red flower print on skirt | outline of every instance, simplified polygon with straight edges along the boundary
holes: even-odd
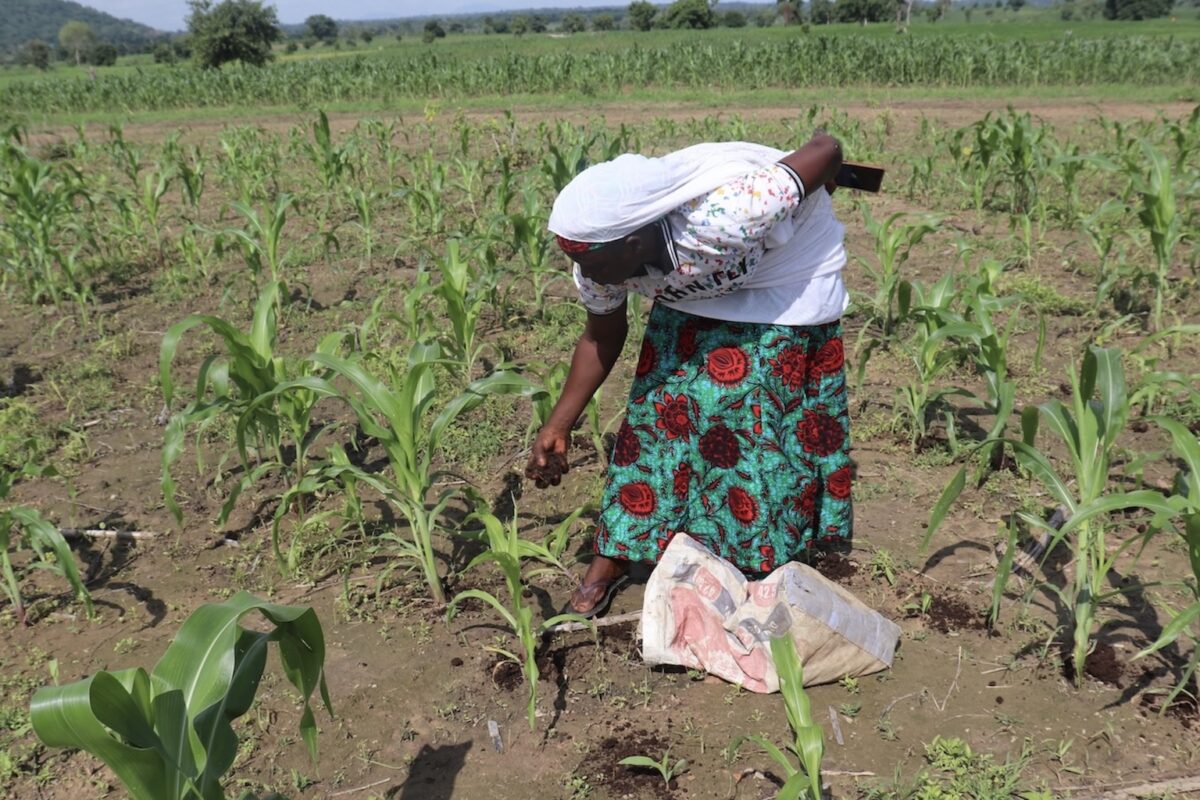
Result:
[[[789,498],[789,501],[795,509],[799,511],[810,524],[815,515],[818,490],[818,485],[814,482],[809,482],[805,486],[800,495]]]
[[[672,395],[664,393],[662,402],[654,402],[655,410],[658,415],[656,422],[656,428],[666,431],[666,437],[669,441],[678,437],[690,442],[690,434],[696,431],[689,415],[690,411],[689,399],[685,394]]]
[[[618,496],[620,504],[629,513],[635,516],[644,517],[651,515],[657,506],[657,500],[653,490],[646,482],[639,481],[622,486]]]
[[[807,355],[804,347],[799,345],[791,345],[782,350],[777,358],[769,359],[773,376],[778,378],[791,390],[795,391],[801,388],[805,380]]]
[[[636,377],[641,377],[646,375],[654,369],[657,360],[655,351],[653,346],[647,338],[643,340],[640,356],[635,372]]]
[[[801,420],[797,425],[796,434],[805,451],[823,458],[840,450],[845,441],[845,430],[837,419],[822,412],[806,409]]]
[[[698,328],[694,322],[690,321],[684,323],[680,328],[676,344],[676,352],[681,360],[686,361],[692,357],[697,351],[697,346],[696,339]]]
[[[829,495],[835,499],[844,500],[850,498],[852,487],[852,478],[850,466],[844,466],[835,471],[828,476],[826,484]]]
[[[771,545],[764,545],[759,548],[762,559],[759,566],[759,571],[764,572],[769,572],[773,570],[775,565],[774,562],[775,558],[774,549]]]
[[[690,464],[687,462],[680,462],[673,473],[673,493],[675,497],[680,500],[686,499],[688,495],[690,483],[694,474]]]
[[[748,525],[756,519],[758,513],[757,504],[753,497],[739,486],[731,486],[727,493],[727,503],[734,518],[744,525]]]
[[[648,563],[658,562],[674,531],[684,531],[745,572],[770,572],[804,554],[824,536],[850,538],[853,466],[847,457],[850,435],[844,361],[847,357],[839,343],[840,325],[793,326],[722,321],[689,314],[655,302],[633,358],[637,373],[610,452],[595,551],[608,557]]]
[[[844,348],[841,338],[833,338],[821,346],[814,355],[811,370],[820,375],[834,375],[844,367]]]
[[[740,446],[735,434],[728,427],[718,424],[709,429],[701,438],[699,442],[699,449],[703,459],[716,467],[727,468],[735,467],[741,456]]]
[[[727,346],[716,348],[709,353],[707,361],[707,371],[714,382],[726,387],[735,386],[744,379],[748,371],[748,359],[744,351],[737,347]]]
[[[623,421],[618,433],[612,460],[613,464],[621,467],[628,466],[636,462],[641,453],[641,446],[636,433],[627,420]]]

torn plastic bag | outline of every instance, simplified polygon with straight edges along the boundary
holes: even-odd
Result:
[[[809,566],[793,562],[778,568],[761,581],[750,581],[734,566],[688,536],[680,532],[672,538],[647,584],[641,618],[642,654],[647,664],[669,664],[702,670],[759,693],[778,691],[778,678],[769,652],[769,640],[786,634],[792,637],[802,661],[806,686],[835,681],[845,676],[860,676],[890,668],[901,629]]]

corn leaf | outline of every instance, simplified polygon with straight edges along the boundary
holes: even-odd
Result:
[[[224,603],[200,606],[186,621],[151,674],[139,670],[99,674],[66,686],[43,687],[34,696],[29,713],[35,733],[49,746],[82,748],[101,759],[112,768],[135,800],[172,800],[197,797],[212,800],[225,797],[219,783],[236,756],[237,739],[230,722],[249,711],[263,673],[269,643],[277,643],[284,674],[301,695],[303,707],[299,729],[312,757],[316,758],[316,727],[309,699],[318,690],[326,708],[332,710],[323,673],[325,649],[322,630],[313,609],[265,603],[243,591]],[[241,628],[240,618],[257,609],[273,625],[268,633]]]
[[[944,489],[931,511],[927,529],[918,548],[924,551],[932,537],[943,521],[950,507],[961,493],[965,485],[966,475],[966,467],[961,467]]]

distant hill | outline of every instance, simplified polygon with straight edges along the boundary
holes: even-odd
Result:
[[[75,20],[87,23],[99,41],[109,42],[123,52],[146,50],[153,42],[164,34],[140,23],[116,17],[68,0],[0,0],[0,54],[12,53],[31,39],[38,39],[53,47],[57,47],[59,29],[68,21]]]
[[[482,0],[452,13],[432,14],[419,14],[411,16],[363,19],[335,19],[342,30],[362,28],[381,30],[404,29],[411,32],[418,29],[421,24],[429,20],[450,21],[460,23],[469,31],[481,30],[485,18],[510,20],[518,16],[530,17],[537,16],[547,23],[556,23],[566,16],[572,14],[580,14],[589,18],[606,14],[617,20],[623,19],[628,12],[628,3],[610,6],[572,7],[536,7],[517,9],[497,8],[503,4],[496,0]],[[744,0],[721,0],[716,13],[721,14],[730,11],[739,11],[750,17],[765,9],[776,7],[774,2],[748,2]],[[307,29],[303,23],[281,24],[282,29],[287,36],[302,36]],[[673,0],[649,0],[653,4],[664,10]],[[1054,0],[1031,0],[1049,3]],[[996,0],[985,0],[990,3]]]

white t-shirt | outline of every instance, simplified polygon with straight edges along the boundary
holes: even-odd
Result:
[[[729,321],[799,325],[818,325],[839,319],[849,303],[841,273],[846,261],[843,226],[834,215],[830,195],[822,188],[806,196],[797,174],[781,163],[751,171],[675,209],[660,221],[674,269],[664,274],[631,278],[620,284],[606,285],[586,279],[575,264],[574,280],[585,308],[598,315],[617,311],[631,291],[687,313]]]

